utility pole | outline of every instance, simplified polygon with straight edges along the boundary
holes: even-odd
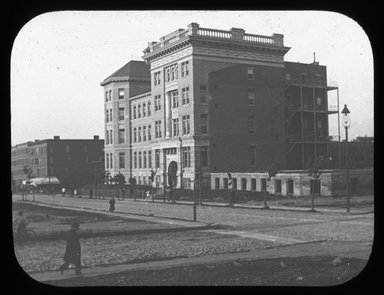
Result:
[[[94,162],[94,195],[96,199],[97,197],[97,175],[96,162]]]
[[[345,128],[345,135],[346,141],[345,145],[346,157],[346,195],[347,193],[346,200],[346,209],[347,213],[350,213],[350,197],[349,186],[350,180],[349,167],[349,163],[348,144],[348,129],[350,126],[350,120],[349,115],[350,111],[348,109],[346,103],[341,113],[344,115],[343,120],[343,124]]]

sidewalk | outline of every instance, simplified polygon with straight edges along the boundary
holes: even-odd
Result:
[[[294,211],[301,212],[311,212],[311,207],[302,207],[284,206],[268,205],[269,209],[265,209],[263,205],[256,205],[238,204],[234,204],[233,208],[245,209],[268,210]],[[183,200],[178,200],[173,204],[168,201],[164,202],[158,199],[153,202],[152,203],[152,199],[141,199],[137,198],[136,200],[126,198],[119,201],[126,201],[147,203],[151,203],[155,204],[157,203],[173,205],[186,205],[193,206],[193,201]],[[348,214],[344,208],[332,208],[316,207],[315,205],[315,211],[319,213]],[[365,209],[357,208],[351,208],[349,215],[354,215],[374,213],[374,211]],[[202,206],[213,207],[220,207],[222,208],[230,206],[226,203],[212,202],[203,202]],[[16,200],[21,200],[21,195],[13,195],[13,198],[16,198]],[[91,199],[87,196],[82,196],[82,199]],[[28,199],[32,201],[32,196],[28,194]],[[36,194],[35,196],[48,196],[46,195],[40,195]],[[92,200],[101,200],[99,199],[93,198]],[[71,197],[74,198],[79,198],[77,197]],[[54,196],[59,196],[58,194]],[[196,206],[201,206],[200,204]]]
[[[358,258],[368,260],[372,247],[370,243],[364,242],[349,243],[341,242],[317,242],[315,243],[303,243],[285,246],[239,253],[228,253],[215,255],[174,259],[162,261],[156,261],[141,263],[112,265],[104,266],[97,266],[89,268],[85,267],[82,270],[84,276],[97,276],[128,271],[143,270],[157,270],[183,266],[198,265],[214,265],[236,261],[241,263],[252,260],[270,258],[280,258],[284,261],[284,257],[321,256]],[[41,282],[47,282],[53,280],[58,280],[75,278],[74,270],[66,270],[63,275],[56,271],[28,273],[32,278]]]
[[[291,211],[310,212],[311,208],[307,207],[300,207],[268,205],[269,209],[267,210],[280,210]],[[346,214],[346,209],[334,208],[325,208],[321,207],[319,208],[315,206],[315,211],[321,213],[321,212]],[[234,204],[234,208],[266,210],[263,205],[258,205]],[[210,202],[203,202],[203,206],[220,207],[229,207],[228,203]],[[351,214],[364,214],[373,213],[373,211],[369,211],[356,208],[351,208]],[[193,201],[178,200],[173,204],[193,205]],[[148,202],[152,203],[152,199],[136,199],[136,202]],[[163,203],[165,202],[157,200],[153,203]],[[170,204],[167,200],[164,204]],[[133,201],[133,199],[126,199],[130,201]]]

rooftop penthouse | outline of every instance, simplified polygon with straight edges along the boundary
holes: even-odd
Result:
[[[225,43],[228,45],[254,47],[279,50],[286,52],[289,50],[289,47],[284,47],[284,35],[275,33],[270,36],[251,34],[245,33],[245,30],[240,28],[232,28],[228,31],[206,28],[202,28],[196,23],[192,23],[188,25],[187,29],[179,29],[160,38],[159,42],[154,41],[149,43],[147,48],[143,51],[145,60],[150,60],[157,57],[160,54],[175,47],[184,45],[185,42],[192,41],[198,41],[220,43]]]

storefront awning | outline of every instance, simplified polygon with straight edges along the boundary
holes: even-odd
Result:
[[[28,184],[35,186],[39,185],[54,184],[60,184],[60,181],[54,176],[50,176],[52,177],[49,177],[33,178],[28,181],[31,183]],[[24,180],[23,183],[24,184],[26,185],[27,184],[28,180]]]

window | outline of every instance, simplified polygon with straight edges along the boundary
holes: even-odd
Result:
[[[148,139],[150,142],[151,138],[151,125],[148,125]]]
[[[316,100],[317,105],[320,106],[321,106],[322,101],[321,97],[317,97]]]
[[[223,185],[224,189],[228,189],[228,178],[223,178]]]
[[[165,75],[165,82],[170,82],[176,80],[178,77],[178,69],[177,64],[176,64],[169,66],[165,68],[164,67]]]
[[[319,119],[317,121],[317,128],[321,129],[322,127],[322,121],[323,120]]]
[[[208,147],[201,147],[201,166],[204,167],[208,167]]]
[[[137,168],[137,152],[134,152],[134,168]]]
[[[138,142],[141,142],[141,127],[138,127]]]
[[[184,188],[189,189],[193,188],[192,187],[192,183],[191,178],[183,178],[183,184]]]
[[[155,111],[157,111],[161,110],[161,95],[157,95],[154,97],[155,105]]]
[[[253,178],[251,180],[251,190],[256,191],[256,180],[257,179]]]
[[[149,117],[151,114],[151,103],[152,102],[148,101],[147,106],[147,113]]]
[[[106,133],[107,137],[106,135],[106,144],[112,144],[112,130],[107,130]]]
[[[147,153],[145,150],[143,153],[143,168],[147,168]]]
[[[189,61],[184,61],[186,62],[182,62],[181,65],[181,76],[184,77],[189,75]]]
[[[123,153],[119,153],[119,168],[121,169],[125,168],[125,153],[121,152]]]
[[[113,168],[113,153],[110,153],[110,168]]]
[[[232,178],[232,189],[235,189],[233,190],[237,189],[237,178]]]
[[[142,108],[142,112],[144,118],[146,115],[146,103],[143,103]]]
[[[254,68],[252,67],[248,67],[247,74],[248,80],[253,80],[254,78]]]
[[[306,82],[306,74],[301,74],[301,80],[302,84],[305,84]]]
[[[125,129],[119,129],[119,144],[124,144],[125,142]]]
[[[146,141],[146,134],[147,136],[146,131],[146,126],[143,126],[143,141]]]
[[[287,194],[293,194],[293,192],[294,184],[293,179],[287,179]]]
[[[188,135],[190,132],[190,116],[188,115],[184,115],[186,116],[182,116],[182,135]]]
[[[281,190],[282,186],[281,183],[281,179],[276,179],[275,182],[275,193],[281,194]]]
[[[160,168],[160,151],[161,150],[157,149],[155,151],[155,168]]]
[[[106,169],[109,169],[109,154],[107,153],[105,154],[106,162]]]
[[[200,115],[201,117],[201,134],[207,134],[208,132],[208,125],[207,127],[208,121],[208,115],[206,114],[202,114]]]
[[[112,99],[112,90],[109,90],[108,97],[110,102]]]
[[[248,90],[248,103],[250,106],[254,106],[255,104],[255,96],[254,89],[250,88]]]
[[[179,106],[178,97],[178,91],[176,90],[177,91],[173,91],[171,92],[172,108],[177,108]]]
[[[173,137],[175,137],[179,136],[179,120],[177,117],[176,119],[172,119],[172,133]]]
[[[133,116],[132,114],[133,119],[136,119],[136,105],[134,105],[133,108]]]
[[[183,148],[182,157],[183,167],[190,167],[191,163],[190,150],[192,149],[189,147],[183,147],[182,150]]]
[[[110,109],[109,112],[109,120],[111,123],[113,118],[112,115],[112,109]]]
[[[184,87],[186,88],[182,88],[182,105],[190,104],[189,103],[189,87]]]
[[[137,142],[137,129],[135,126],[133,129],[133,142]]]
[[[123,88],[119,88],[118,91],[118,99],[124,99],[124,89]]]
[[[108,102],[108,91],[105,91],[105,102]]]
[[[150,151],[148,151],[148,168],[152,168],[152,152]]]
[[[207,102],[207,86],[205,85],[200,85],[200,100],[201,104],[206,104]]]
[[[138,104],[138,109],[137,107],[138,114],[138,118],[141,118],[141,106],[142,105]]]
[[[256,164],[256,147],[254,146],[250,146],[249,149],[249,162],[250,166],[255,166]]]
[[[154,86],[159,85],[160,85],[161,81],[160,76],[161,73],[159,72],[161,71],[154,73]]]
[[[109,143],[109,132],[110,131],[106,130],[106,137],[105,135],[106,140],[105,144],[108,145]]]
[[[220,189],[220,178],[216,177],[215,180],[215,189]]]
[[[109,122],[109,111],[107,108],[105,111],[105,122]]]
[[[253,115],[250,115],[248,118],[249,125],[248,128],[249,128],[248,130],[250,134],[254,134],[255,132],[255,119]]]
[[[138,152],[138,167],[141,168],[142,168],[142,152]]]
[[[246,190],[247,188],[247,179],[245,178],[241,178],[241,190]]]
[[[124,114],[125,108],[124,107],[120,107],[119,110],[119,121],[123,121],[124,119]]]
[[[261,191],[266,191],[267,187],[267,181],[264,177],[262,180],[261,178]]]
[[[161,121],[159,120],[160,121],[155,121],[155,138],[161,138]]]
[[[285,76],[286,81],[287,80],[291,80],[291,74],[290,73],[286,73]]]

